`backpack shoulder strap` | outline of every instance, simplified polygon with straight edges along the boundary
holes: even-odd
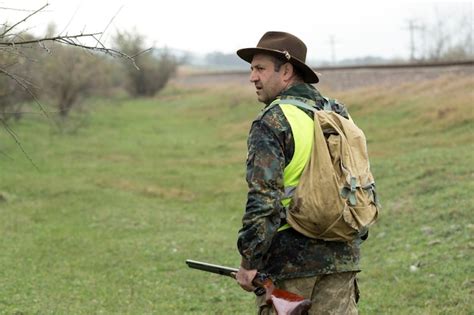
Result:
[[[323,97],[324,101],[325,100],[323,109],[326,111],[334,111],[333,109],[333,105],[335,104],[339,104],[337,102],[337,100],[330,99],[326,97]]]
[[[271,103],[269,107],[281,104],[288,104],[292,105],[315,112],[318,110],[315,106],[314,102],[310,100],[307,100],[307,102],[304,102],[296,98],[290,97],[286,97],[282,99],[278,98]]]
[[[258,119],[262,118],[269,110],[275,106],[282,104],[286,104],[293,105],[302,109],[310,110],[315,114],[319,110],[316,105],[314,101],[309,99],[305,99],[305,101],[299,100],[298,98],[290,96],[285,96],[282,98],[278,97],[274,101],[264,108],[262,110],[259,114],[257,118]],[[328,111],[332,111],[330,103],[327,100],[324,105],[324,110]]]

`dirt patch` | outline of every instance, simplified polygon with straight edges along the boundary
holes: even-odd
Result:
[[[184,201],[190,201],[194,200],[195,196],[193,192],[188,191],[181,188],[168,187],[164,187],[153,185],[149,185],[145,183],[141,183],[133,182],[129,180],[103,180],[96,183],[97,186],[103,188],[110,188],[142,195],[148,197],[155,198],[172,199],[176,199]]]

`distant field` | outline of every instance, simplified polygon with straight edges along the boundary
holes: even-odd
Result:
[[[254,314],[253,296],[243,292],[233,280],[188,269],[183,261],[188,258],[238,267],[239,259],[235,244],[246,197],[246,187],[244,179],[247,132],[260,107],[255,101],[251,87],[181,88],[170,86],[156,99],[118,100],[95,100],[87,104],[90,111],[83,127],[74,133],[59,133],[42,117],[33,116],[11,125],[26,150],[39,168],[35,170],[6,131],[0,133],[0,314]],[[355,121],[366,131],[373,170],[383,206],[380,219],[363,245],[360,314],[473,314],[474,272],[473,157],[474,81],[473,76],[443,76],[434,80],[402,83],[382,88],[374,86],[328,94],[347,104]]]

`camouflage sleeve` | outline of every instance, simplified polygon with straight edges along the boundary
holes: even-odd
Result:
[[[283,182],[283,173],[285,166],[285,145],[290,139],[288,133],[289,126],[281,110],[278,108],[253,122],[248,139],[247,173],[246,178],[249,187],[245,214],[242,220],[242,227],[239,232],[237,245],[242,257],[242,266],[247,269],[261,269],[263,256],[268,250],[281,222],[281,215],[284,211],[281,201],[284,189]]]

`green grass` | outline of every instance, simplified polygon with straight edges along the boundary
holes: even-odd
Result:
[[[243,292],[232,279],[188,269],[184,262],[188,258],[237,267],[240,259],[235,245],[246,196],[246,185],[244,179],[247,132],[260,107],[249,89],[183,89],[169,86],[157,99],[121,101],[90,101],[91,112],[84,127],[73,133],[58,133],[43,117],[29,117],[11,126],[40,171],[32,166],[6,131],[0,134],[0,303],[0,314],[254,314],[253,296]],[[453,78],[388,89],[365,89],[334,96],[348,104],[354,118],[367,133],[372,160],[372,166],[383,205],[380,220],[373,228],[369,240],[363,244],[360,314],[474,314],[471,301],[474,288],[473,243],[473,206],[472,79]],[[415,272],[409,270],[412,264],[418,266]]]

